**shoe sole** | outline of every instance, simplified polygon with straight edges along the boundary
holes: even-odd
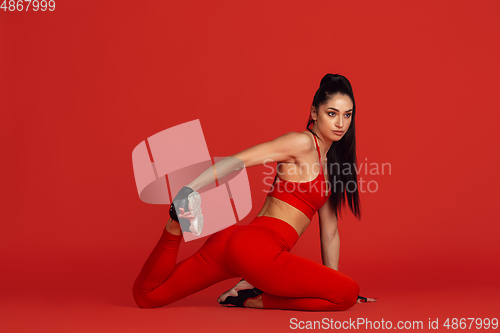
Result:
[[[238,291],[248,289],[252,289],[255,287],[249,283],[245,280],[242,279],[232,288],[221,294],[217,300],[218,303],[224,302],[228,296],[238,297]]]
[[[197,191],[188,194],[188,208],[193,214],[194,218],[191,222],[189,229],[195,236],[199,236],[203,230],[204,217],[201,211],[201,197]]]

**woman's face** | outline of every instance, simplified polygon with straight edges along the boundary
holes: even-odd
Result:
[[[313,106],[312,112],[312,118],[316,120],[317,129],[323,134],[323,136],[333,141],[339,141],[345,134],[350,126],[352,114],[353,104],[349,96],[341,94],[336,94],[324,104],[319,106],[319,111],[317,114]]]

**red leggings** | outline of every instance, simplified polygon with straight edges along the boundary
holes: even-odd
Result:
[[[353,279],[338,271],[313,261],[290,253],[298,238],[296,230],[289,224],[277,218],[265,216],[258,216],[248,225],[234,225],[211,235],[195,254],[176,264],[176,260],[182,235],[174,235],[163,229],[163,234],[144,265],[133,286],[133,297],[140,308],[158,307],[170,304],[216,283],[230,278],[241,277],[263,291],[262,300],[264,308],[327,311],[348,309],[356,303],[359,292],[359,286]]]

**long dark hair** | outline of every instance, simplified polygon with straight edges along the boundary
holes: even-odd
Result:
[[[328,73],[321,80],[319,89],[315,93],[312,104],[318,113],[320,105],[325,103],[337,93],[344,95],[349,96],[353,104],[352,119],[349,128],[342,138],[338,141],[333,141],[332,145],[327,153],[327,164],[330,177],[331,193],[329,201],[337,217],[341,217],[341,212],[343,205],[345,208],[347,202],[351,211],[359,220],[361,219],[360,204],[357,176],[356,172],[357,168],[355,129],[356,109],[354,96],[349,80],[345,77],[341,75]],[[321,140],[309,127],[315,122],[310,114],[306,129]],[[352,189],[355,183],[355,190]],[[340,188],[335,184],[340,184]],[[348,190],[345,190],[347,186]]]

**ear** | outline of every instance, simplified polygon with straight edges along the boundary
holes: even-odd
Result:
[[[311,106],[311,111],[310,109],[312,119],[317,120],[317,114],[316,110],[314,106]]]

